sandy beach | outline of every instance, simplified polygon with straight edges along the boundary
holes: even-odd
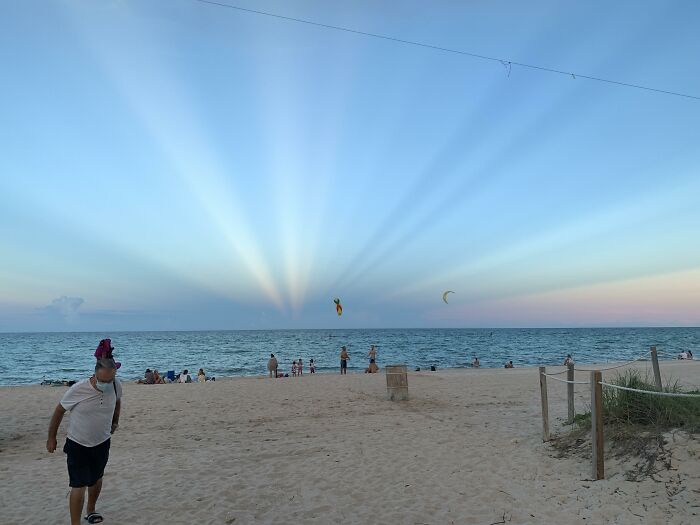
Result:
[[[542,443],[538,377],[536,368],[409,372],[409,402],[388,402],[384,374],[320,374],[274,380],[265,377],[226,379],[204,384],[140,385],[126,383],[120,428],[113,438],[111,455],[98,508],[108,524],[270,523],[427,524],[564,524],[568,523],[683,524],[700,523],[700,443],[681,434],[671,438],[672,469],[639,483],[624,480],[631,463],[606,458],[607,480],[592,482],[590,462],[578,457],[557,458],[552,446]],[[38,523],[68,523],[68,480],[63,452],[45,452],[46,430],[53,408],[66,389],[62,387],[0,387],[0,505],[3,524]],[[700,363],[663,362],[662,373],[690,387],[700,384]],[[566,414],[566,390],[563,384],[549,384],[551,428],[561,432]],[[589,401],[588,385],[577,385],[577,410],[583,411]],[[65,440],[66,420],[59,431],[59,444]],[[647,362],[635,365],[645,371]]]

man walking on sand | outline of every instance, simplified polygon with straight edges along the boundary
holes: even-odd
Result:
[[[63,450],[67,455],[67,463],[71,490],[69,502],[71,525],[80,525],[85,496],[86,486],[88,494],[85,520],[91,524],[100,523],[104,520],[96,510],[96,503],[101,491],[103,473],[109,458],[110,436],[117,430],[120,413],[122,390],[121,384],[116,378],[116,365],[113,359],[98,359],[95,366],[95,374],[91,377],[74,384],[65,394],[55,409],[49,428],[46,449],[52,454],[57,448],[57,432],[66,410],[71,412],[66,442]]]

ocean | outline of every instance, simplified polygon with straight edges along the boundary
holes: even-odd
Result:
[[[478,356],[482,367],[503,367],[508,360],[513,360],[515,367],[560,364],[569,352],[579,364],[625,360],[637,357],[654,345],[661,351],[673,354],[689,349],[700,358],[700,328],[593,328],[553,329],[528,329],[387,329],[231,331],[75,333],[0,333],[0,385],[36,384],[44,380],[78,380],[89,375],[94,367],[93,353],[100,339],[110,337],[115,348],[114,357],[123,364],[118,376],[128,380],[140,378],[147,367],[161,371],[189,369],[192,374],[202,367],[209,376],[226,377],[266,374],[266,364],[270,354],[274,352],[284,371],[289,372],[292,360],[302,358],[307,374],[309,359],[314,358],[319,373],[338,371],[340,346],[346,345],[350,354],[349,371],[361,371],[369,364],[366,356],[371,344],[377,345],[377,365],[407,364],[410,368],[461,368],[469,366],[474,356]]]

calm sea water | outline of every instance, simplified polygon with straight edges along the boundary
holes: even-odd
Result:
[[[100,338],[111,337],[115,350],[115,358],[123,363],[119,375],[124,379],[140,378],[148,366],[161,371],[204,368],[209,376],[236,376],[265,374],[268,355],[274,353],[285,371],[289,372],[292,360],[302,358],[307,372],[309,359],[314,357],[318,372],[337,371],[340,345],[347,345],[350,355],[349,370],[360,370],[367,366],[367,353],[371,344],[377,345],[379,366],[396,363],[425,368],[433,364],[441,368],[467,367],[476,354],[484,367],[501,367],[511,358],[516,366],[524,366],[560,364],[566,354],[571,353],[579,364],[636,358],[652,344],[667,352],[677,353],[690,348],[700,358],[700,328],[605,328],[600,329],[449,329],[311,330],[163,332],[71,333],[0,333],[0,385],[37,383],[45,379],[81,379],[91,373],[94,363],[93,353]]]

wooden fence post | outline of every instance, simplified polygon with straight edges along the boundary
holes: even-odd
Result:
[[[572,383],[574,380],[574,364],[570,362],[567,366],[567,380],[571,382],[567,384],[568,415],[568,423],[573,424],[575,415],[574,398],[574,384]]]
[[[657,353],[656,346],[651,346],[651,356],[654,378],[656,387],[658,391],[662,391],[662,384],[659,366]]]
[[[544,367],[539,367],[539,374],[541,394],[542,413],[543,435],[543,442],[548,442],[550,439],[549,427],[548,408],[548,402],[546,378],[545,374],[547,369]]]
[[[604,446],[602,394],[602,385],[599,383],[603,380],[601,371],[592,371],[590,376],[591,388],[591,428],[592,450],[592,471],[593,479],[598,480],[605,479],[604,466]]]

